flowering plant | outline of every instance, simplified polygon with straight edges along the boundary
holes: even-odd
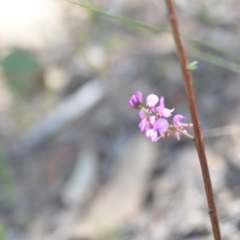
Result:
[[[193,138],[189,133],[188,135],[186,128],[190,128],[194,125],[191,123],[182,123],[182,121],[186,120],[186,117],[182,115],[176,115],[173,117],[172,124],[169,123],[168,118],[171,117],[174,110],[174,108],[172,109],[165,108],[164,101],[164,96],[159,99],[157,95],[153,94],[148,95],[146,99],[146,106],[143,105],[142,97],[143,98],[141,91],[137,91],[136,94],[131,96],[129,103],[131,107],[136,109],[140,109],[139,114],[141,120],[139,124],[140,131],[145,133],[147,137],[151,139],[154,142],[166,136],[173,136],[180,140],[181,133],[188,137]],[[159,103],[159,106],[155,106]]]

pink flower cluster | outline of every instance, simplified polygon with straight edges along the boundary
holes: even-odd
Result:
[[[173,118],[172,124],[169,124],[168,118],[172,116],[172,112],[174,111],[174,108],[172,109],[165,108],[164,101],[164,97],[159,98],[153,94],[148,95],[146,99],[146,106],[143,106],[142,95],[141,91],[137,91],[136,94],[131,96],[129,103],[132,108],[140,109],[139,114],[141,120],[139,124],[140,131],[145,133],[147,137],[151,139],[154,142],[166,136],[175,136],[179,141],[181,134],[189,135],[188,134],[185,128],[194,126],[190,123],[186,124],[181,122],[187,119],[185,116],[179,115],[175,115]],[[159,106],[156,106],[158,103],[159,102]]]

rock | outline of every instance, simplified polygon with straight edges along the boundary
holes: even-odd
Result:
[[[79,155],[74,168],[72,175],[65,185],[63,190],[61,196],[63,203],[69,207],[80,207],[84,205],[90,199],[95,188],[97,179],[98,161],[96,153],[95,153],[93,148],[82,151]]]
[[[126,151],[122,156],[116,171],[116,175],[102,191],[101,193],[93,204],[90,211],[85,218],[76,223],[76,224],[73,228],[74,237],[83,237],[81,236],[95,237],[103,233],[107,233],[121,226],[123,222],[137,214],[141,209],[141,205],[145,196],[148,178],[152,171],[156,153],[156,145],[155,145],[147,139],[138,135],[131,140]]]

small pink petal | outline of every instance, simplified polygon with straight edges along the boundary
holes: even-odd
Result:
[[[143,118],[139,124],[139,127],[141,131],[142,132],[146,131],[149,127],[149,123],[147,119]]]
[[[180,122],[186,120],[186,117],[182,115],[175,115],[173,118],[173,123],[175,127],[179,127],[183,124]]]
[[[129,103],[132,108],[136,108],[138,101],[135,95],[131,96],[131,97],[129,101]]]
[[[138,101],[138,103],[142,104],[142,93],[139,91],[137,91],[135,97],[136,95],[136,97]]]
[[[158,107],[156,109],[157,112],[161,114],[161,116],[167,118],[171,116],[173,111],[174,111],[174,107],[173,109],[169,109],[165,108],[164,101],[164,97],[161,97],[160,99],[160,103]]]
[[[169,127],[169,124],[167,120],[163,118],[158,119],[155,123],[155,126],[161,134],[162,133],[163,133],[167,131]]]
[[[139,114],[140,118],[143,118],[147,115],[145,111],[141,110],[140,109]]]
[[[162,116],[166,118],[170,117],[171,116],[173,111],[174,111],[174,107],[173,109],[169,109],[165,108],[162,110]]]
[[[150,122],[153,126],[156,120],[156,117],[154,116],[150,116],[149,122]]]
[[[164,108],[165,105],[164,104],[164,99],[163,95],[160,99],[160,106],[161,104]]]
[[[147,97],[146,104],[148,107],[154,107],[157,103],[159,100],[158,96],[153,94],[151,94]]]
[[[158,134],[157,131],[153,129],[150,129],[146,131],[146,136],[152,140],[154,142],[155,142],[159,139],[161,138],[157,136],[159,135]]]

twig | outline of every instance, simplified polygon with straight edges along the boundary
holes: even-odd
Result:
[[[187,94],[191,116],[193,124],[194,134],[194,141],[199,158],[206,194],[208,205],[209,210],[208,212],[211,220],[214,237],[215,240],[221,240],[221,235],[219,225],[218,216],[216,208],[215,203],[211,180],[204,146],[200,123],[195,96],[192,76],[191,71],[187,70],[188,63],[188,59],[186,53],[183,43],[181,39],[176,15],[173,2],[172,0],[166,0],[166,4],[168,9],[170,22],[177,50],[182,72],[185,84],[185,89]]]

